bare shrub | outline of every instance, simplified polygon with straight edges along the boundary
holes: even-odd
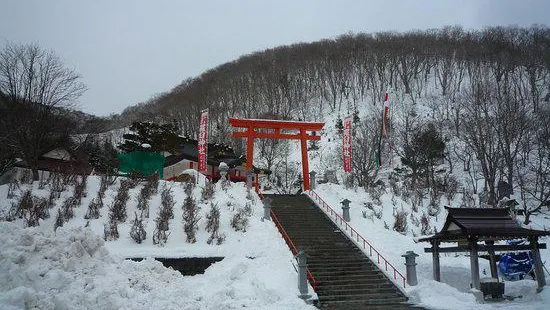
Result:
[[[113,241],[118,239],[119,238],[118,225],[117,220],[110,213],[108,223],[105,223],[104,228],[104,240],[107,241]]]
[[[116,177],[115,177],[111,175],[103,174],[105,175],[101,175],[100,180],[100,186],[98,192],[98,196],[102,198],[104,198],[106,190],[107,190],[109,186],[113,185],[116,181]]]
[[[145,218],[149,218],[149,200],[152,195],[158,193],[158,185],[159,181],[158,174],[155,173],[147,179],[147,181],[142,188],[138,197],[138,203],[137,207],[141,212],[141,216],[144,216]]]
[[[475,199],[473,193],[470,191],[464,190],[462,194],[462,199],[460,207],[465,208],[474,208],[475,206]]]
[[[127,218],[126,204],[129,198],[129,193],[130,187],[132,180],[124,179],[120,181],[120,185],[117,193],[109,211],[112,215],[114,220],[118,222],[125,222]]]
[[[458,192],[459,188],[460,188],[460,184],[457,179],[454,175],[447,175],[446,178],[446,183],[445,196],[448,202],[450,203],[454,198]]]
[[[146,232],[143,226],[142,217],[138,217],[137,212],[135,212],[135,217],[130,233],[131,238],[137,243],[140,244],[146,239]]]
[[[174,215],[173,208],[175,204],[171,189],[171,188],[165,185],[164,185],[161,192],[161,206],[164,211],[162,211],[167,213],[170,219],[174,219]]]
[[[204,201],[209,201],[213,199],[214,193],[215,188],[213,183],[209,181],[207,181],[204,188],[202,189],[201,196],[201,200]]]
[[[100,210],[103,206],[103,201],[101,197],[97,197],[90,202],[88,206],[88,209],[84,217],[84,219],[98,219],[100,216]]]
[[[428,216],[425,215],[427,214],[423,214],[420,220],[421,228],[421,235],[426,235],[430,234],[430,222]]]
[[[82,198],[87,196],[87,190],[86,192],[87,182],[87,177],[84,175],[82,175],[79,182],[77,177],[76,182],[74,188],[74,192],[73,196],[77,201],[79,206],[81,204]]]
[[[407,211],[406,213],[403,209],[398,211],[397,211],[394,216],[395,222],[394,220],[393,230],[403,234],[406,233],[407,229]]]
[[[381,197],[385,192],[385,186],[376,184],[368,188],[368,190],[367,190],[373,200],[374,204],[379,205],[383,204],[382,203],[380,199]]]
[[[15,207],[15,210],[11,210],[8,214],[7,218],[8,220],[15,219],[16,217],[24,219],[28,227],[39,226],[39,219],[45,219],[50,217],[49,210],[47,206],[47,200],[32,195],[32,191],[30,189],[23,192],[23,193],[18,201],[13,205],[12,203],[12,209]]]
[[[249,215],[247,215],[248,212],[243,208],[239,209],[238,209],[237,213],[233,216],[230,222],[231,227],[236,231],[240,231],[245,232],[248,226],[248,221]]]
[[[399,196],[402,194],[401,187],[397,181],[393,178],[392,177],[389,181],[389,185],[393,194]]]
[[[198,214],[199,209],[194,199],[188,196],[184,202],[183,209],[183,213],[184,231],[186,235],[186,242],[191,243],[196,243],[196,232],[198,229],[198,222],[200,218]]]
[[[19,182],[17,180],[13,180],[15,181],[9,183],[8,188],[7,194],[6,198],[9,199],[15,198],[16,196],[16,191],[19,190],[20,186]]]
[[[63,203],[61,207],[62,213],[63,211],[63,218],[66,222],[74,217],[74,208],[78,205],[78,201],[73,197],[68,197]]]
[[[58,210],[54,224],[54,231],[58,230],[57,229],[57,228],[62,227],[65,221],[63,217],[63,213],[62,213],[61,209],[58,209]]]
[[[207,221],[206,222],[206,231],[211,233],[211,234],[207,241],[207,244],[211,244],[215,241],[218,246],[223,243],[225,239],[225,235],[219,232],[220,222],[220,211],[216,204],[212,203],[209,212],[206,216]]]
[[[157,227],[154,231],[153,234],[153,244],[161,246],[164,246],[166,243],[169,236],[169,234],[166,230],[162,230]]]
[[[173,200],[170,189],[168,187],[164,187],[161,194],[161,207],[158,214],[156,220],[155,218],[156,227],[153,233],[153,244],[163,246],[165,245],[169,235],[168,231],[169,229],[169,221],[172,216],[173,218]]]
[[[144,194],[143,188],[142,190],[139,196],[138,195],[138,200],[137,209],[141,211],[142,216],[146,217],[144,218],[149,218],[149,196],[148,198],[146,194]]]

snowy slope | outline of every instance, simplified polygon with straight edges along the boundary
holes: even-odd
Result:
[[[151,202],[151,215],[146,226],[148,236],[143,244],[136,244],[129,236],[130,224],[137,202],[131,198],[127,205],[129,217],[125,223],[119,224],[120,239],[113,241],[103,242],[103,225],[106,221],[107,207],[102,208],[102,218],[92,220],[85,229],[86,222],[83,218],[89,201],[95,197],[99,184],[99,177],[89,177],[87,189],[88,195],[75,213],[75,218],[53,232],[53,217],[42,221],[38,227],[26,228],[21,218],[13,222],[0,222],[0,286],[0,309],[233,309],[246,307],[252,309],[314,309],[297,297],[297,276],[293,266],[294,259],[272,222],[260,220],[263,210],[257,195],[252,194],[249,201],[244,184],[232,184],[226,192],[218,187],[214,199],[221,211],[221,232],[226,235],[226,241],[221,245],[206,245],[207,234],[204,230],[205,214],[209,208],[205,202],[201,203],[201,216],[196,244],[186,244],[182,226],[182,202],[185,196],[182,186],[177,183],[169,183],[176,201],[174,220],[170,221],[171,232],[166,245],[162,247],[152,244],[151,238],[160,198],[154,195]],[[226,258],[210,266],[203,275],[183,276],[150,258],[137,263],[128,260],[124,257],[201,257],[222,256]],[[229,225],[231,215],[247,203],[251,204],[253,212],[246,232],[235,232]],[[1,186],[0,191],[0,210],[6,210],[15,199],[6,199],[7,186]],[[33,194],[47,197],[48,188],[39,190],[35,181]],[[109,206],[116,185],[107,190],[105,206]],[[55,215],[62,201],[62,196],[50,213]],[[131,197],[135,197],[139,191],[139,186],[130,191]],[[196,188],[194,194],[199,202],[200,188]],[[23,190],[32,185],[22,185]],[[69,188],[63,195],[71,193]]]

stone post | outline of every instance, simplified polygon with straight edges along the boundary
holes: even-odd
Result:
[[[300,248],[298,254],[297,252],[296,258],[298,262],[298,286],[300,294],[299,297],[303,299],[307,299],[311,297],[308,293],[307,270],[307,262],[306,253],[302,250],[304,249]]]
[[[308,174],[310,174],[310,187],[313,191],[316,187],[316,174],[318,174],[314,171],[312,171]]]
[[[405,257],[406,273],[407,280],[407,284],[411,286],[414,286],[418,284],[416,268],[416,265],[415,258],[420,256],[412,251],[407,251],[406,253],[401,256]]]
[[[271,220],[271,214],[270,216],[271,207],[271,203],[272,199],[268,197],[267,197],[261,202],[263,202],[264,216],[263,214],[262,220],[266,219],[267,220]]]
[[[349,222],[350,220],[349,207],[350,209],[349,204],[351,201],[347,199],[343,199],[345,200],[341,201],[343,213],[343,217],[344,221]]]

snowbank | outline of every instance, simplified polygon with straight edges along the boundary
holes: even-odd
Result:
[[[234,184],[224,189],[217,185],[213,201],[220,208],[221,232],[226,235],[226,241],[221,245],[210,245],[206,243],[209,234],[204,230],[205,215],[210,207],[210,203],[200,201],[201,188],[197,187],[192,193],[201,208],[197,243],[192,244],[186,243],[182,220],[182,204],[185,196],[183,187],[176,183],[170,183],[176,204],[174,208],[174,218],[170,223],[170,235],[164,247],[153,245],[151,239],[154,223],[160,202],[159,194],[151,199],[151,215],[146,224],[148,236],[143,244],[137,244],[128,236],[140,186],[129,191],[131,198],[127,205],[129,220],[119,225],[120,238],[115,241],[102,241],[103,225],[107,220],[107,212],[117,186],[109,187],[100,219],[87,221],[83,219],[89,201],[95,197],[99,184],[98,177],[89,177],[88,182],[88,195],[75,211],[75,217],[54,233],[53,227],[54,217],[40,221],[40,226],[32,228],[23,228],[24,222],[19,219],[13,222],[0,222],[0,309],[235,309],[239,308],[262,309],[317,309],[298,298],[297,275],[293,266],[294,258],[271,221],[261,221],[262,209],[261,202],[255,194],[249,195],[243,184]],[[202,257],[223,255],[223,260],[212,265],[202,275],[186,276],[165,267],[150,257]],[[253,211],[246,232],[236,232],[230,226],[231,215],[248,203]],[[5,201],[6,186],[0,186],[0,207],[7,209],[12,201]],[[69,188],[50,211],[53,216],[66,196],[71,193]],[[34,195],[47,196],[47,188],[39,191],[34,183]],[[141,262],[125,260],[126,257],[149,257]]]

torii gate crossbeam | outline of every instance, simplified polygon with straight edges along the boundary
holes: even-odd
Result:
[[[245,128],[245,131],[239,131],[233,132],[233,137],[247,138],[246,169],[252,169],[253,158],[254,138],[281,139],[291,139],[300,140],[301,144],[302,162],[302,172],[304,183],[304,190],[309,190],[310,186],[307,147],[307,140],[320,140],[320,136],[315,134],[323,128],[324,123],[316,122],[287,121],[277,120],[253,119],[240,119],[230,118],[229,121],[232,126],[236,128]],[[273,132],[256,132],[257,127],[259,129],[269,129]]]

